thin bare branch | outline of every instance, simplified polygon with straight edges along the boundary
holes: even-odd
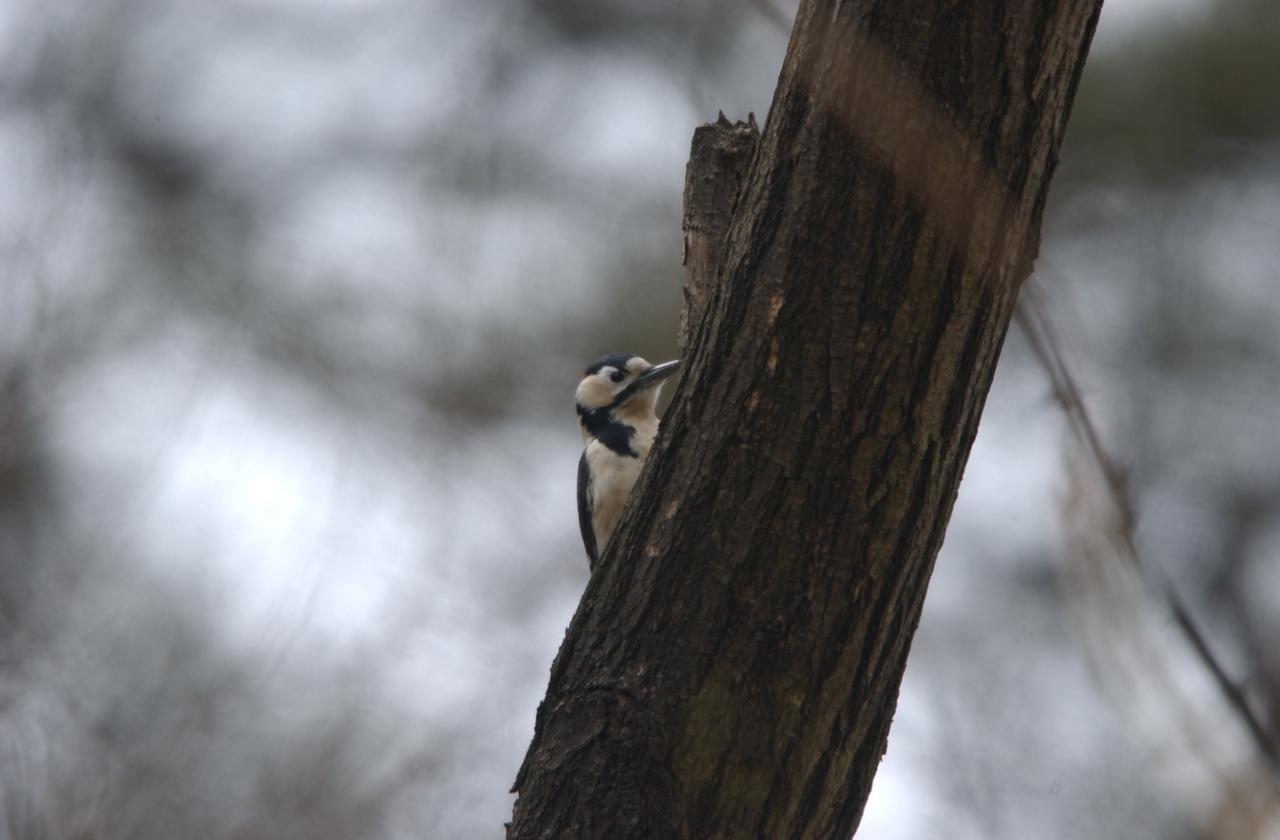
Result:
[[[1248,699],[1209,645],[1206,635],[1168,578],[1153,564],[1141,558],[1134,539],[1135,519],[1125,474],[1105,448],[1080,393],[1079,388],[1064,359],[1059,341],[1045,312],[1043,301],[1033,285],[1027,284],[1014,315],[1035,357],[1052,385],[1054,399],[1066,418],[1073,434],[1102,477],[1118,525],[1119,553],[1136,571],[1150,593],[1166,608],[1197,659],[1205,668],[1276,778],[1280,783],[1280,748],[1248,703]]]

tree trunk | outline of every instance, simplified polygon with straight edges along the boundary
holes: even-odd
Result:
[[[1016,297],[1034,262],[1047,188],[1102,0],[802,0],[770,114],[722,245],[703,244],[714,279],[692,310],[686,372],[627,512],[584,595],[554,666],[528,755],[516,780],[517,800],[508,838],[845,838],[855,830],[885,745],[909,646]]]

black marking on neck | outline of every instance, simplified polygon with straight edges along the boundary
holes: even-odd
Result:
[[[640,454],[631,447],[631,440],[635,433],[635,428],[612,417],[611,406],[588,410],[579,404],[577,410],[580,421],[591,437],[619,455],[638,458]]]

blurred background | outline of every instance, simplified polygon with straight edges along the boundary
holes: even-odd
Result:
[[[552,659],[587,578],[572,496],[580,441],[570,401],[581,367],[608,350],[672,358],[680,300],[680,195],[692,129],[717,113],[766,115],[794,9],[792,0],[471,0],[294,0],[17,2],[0,5],[0,823],[0,838],[499,838]],[[1186,601],[1258,716],[1274,723],[1280,710],[1280,19],[1272,0],[1108,0],[1055,180],[1036,283],[1107,446],[1127,470],[1140,552]],[[1068,440],[1048,382],[1016,328],[1010,335],[915,642],[890,743],[859,836],[871,838],[1276,838],[1274,779],[1156,600],[1107,561],[1106,509]]]

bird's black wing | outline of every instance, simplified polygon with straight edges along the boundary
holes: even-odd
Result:
[[[585,448],[579,462],[577,481],[577,504],[581,534],[588,557],[590,570],[594,571],[598,561],[598,553],[592,519],[591,496],[591,477]]]

